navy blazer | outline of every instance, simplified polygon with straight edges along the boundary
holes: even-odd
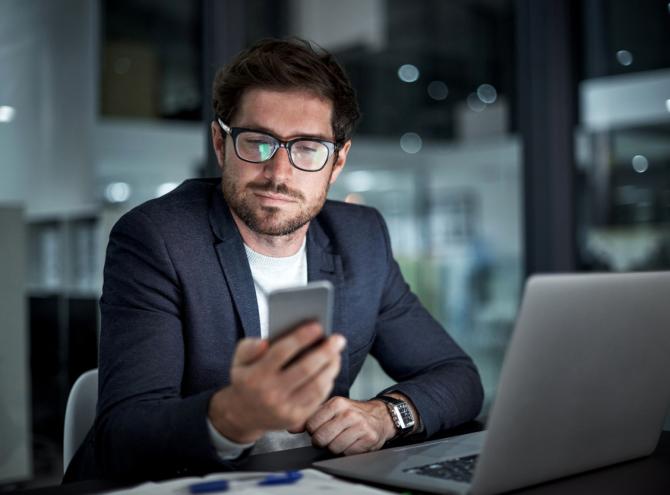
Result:
[[[238,339],[260,335],[256,294],[242,239],[220,190],[220,179],[189,180],[169,194],[141,205],[123,216],[113,228],[108,245],[101,308],[102,325],[100,347],[99,401],[95,428],[74,460],[70,480],[92,477],[151,479],[227,468],[235,463],[220,461],[211,443],[205,420],[212,393],[229,383],[230,364]],[[398,384],[392,387],[410,397],[420,415],[425,437],[474,418],[480,410],[483,395],[479,376],[473,362],[430,315],[407,286],[392,255],[388,232],[380,214],[372,208],[329,201],[308,228],[306,248],[309,280],[329,280],[335,287],[333,330],[345,335],[348,343],[332,395],[346,396],[367,355],[371,353]],[[82,456],[94,470],[81,470]]]

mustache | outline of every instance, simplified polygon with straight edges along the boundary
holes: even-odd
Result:
[[[291,189],[284,183],[275,183],[272,181],[267,181],[263,182],[249,182],[246,188],[260,192],[266,192],[284,195],[299,200],[304,200],[304,195],[299,191]]]

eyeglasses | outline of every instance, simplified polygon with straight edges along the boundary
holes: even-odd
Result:
[[[216,118],[223,131],[231,136],[236,154],[241,160],[252,163],[262,163],[270,160],[281,147],[286,148],[290,162],[295,168],[308,172],[317,172],[323,169],[331,155],[341,147],[337,143],[318,139],[302,137],[287,141],[283,141],[268,133],[251,129],[235,127],[230,127],[223,123],[221,119]]]

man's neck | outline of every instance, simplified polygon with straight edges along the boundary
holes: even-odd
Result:
[[[302,246],[309,226],[309,222],[294,232],[290,234],[282,236],[276,236],[261,234],[251,230],[231,209],[231,214],[245,244],[254,251],[265,256],[276,257],[287,257],[296,254]]]

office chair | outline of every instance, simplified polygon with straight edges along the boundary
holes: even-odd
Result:
[[[98,395],[98,368],[83,373],[75,382],[70,392],[66,407],[64,426],[63,451],[63,471],[65,472],[72,458],[83,441],[95,420]]]

